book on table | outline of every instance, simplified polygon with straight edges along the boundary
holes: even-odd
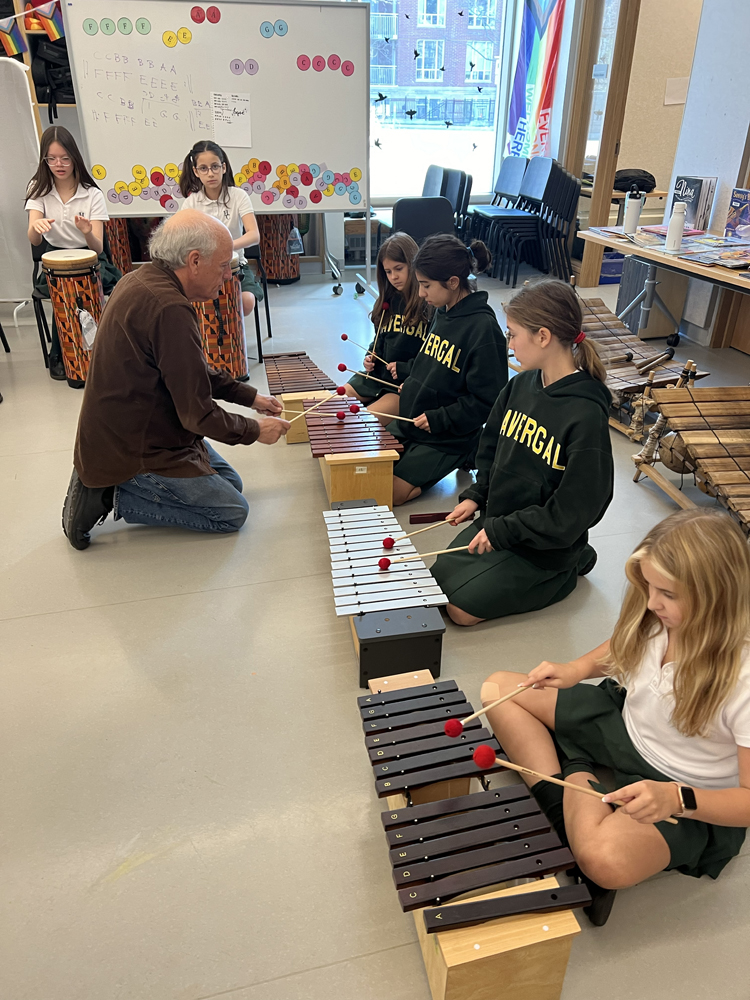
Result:
[[[733,236],[747,239],[750,238],[750,189],[734,188],[730,201],[725,230],[725,237]]]
[[[675,185],[669,213],[670,217],[676,201],[686,203],[685,224],[685,235],[689,229],[698,229],[703,230],[707,228],[710,217],[716,185],[717,177],[698,177],[679,175],[675,180]]]

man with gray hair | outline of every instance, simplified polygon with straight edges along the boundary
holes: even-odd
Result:
[[[131,523],[181,527],[196,531],[235,532],[244,524],[249,510],[239,475],[204,438],[228,444],[275,443],[290,425],[275,415],[283,411],[279,401],[208,367],[203,353],[197,317],[191,302],[213,300],[231,272],[232,237],[222,223],[198,211],[184,210],[158,227],[150,243],[151,261],[122,278],[107,304],[96,337],[79,420],[74,456],[74,468],[63,510],[63,529],[74,549],[88,548],[91,529],[114,509],[115,518]],[[263,416],[257,420],[226,411],[215,402],[219,399],[251,407]]]

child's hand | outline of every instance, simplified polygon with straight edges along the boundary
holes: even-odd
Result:
[[[51,219],[42,218],[35,221],[31,227],[37,234],[42,235],[50,231],[51,227],[55,220]]]
[[[369,372],[373,371],[375,367],[375,363],[370,355],[366,355],[363,362],[363,366],[365,371]]]
[[[75,215],[75,224],[78,229],[84,236],[90,234],[93,228],[91,222],[81,215]]]
[[[429,433],[431,432],[428,420],[425,414],[421,414],[421,415],[414,419],[414,425],[419,428]]]
[[[528,684],[537,689],[550,688],[563,689],[573,687],[582,679],[580,669],[571,663],[558,663],[544,660],[540,665],[533,669],[528,675]]]
[[[492,551],[494,550],[484,529],[481,529],[469,544],[468,550],[470,553],[481,554]]]
[[[455,525],[462,523],[470,518],[479,509],[479,505],[473,500],[468,499],[459,503],[445,520]]]
[[[397,362],[391,362],[386,365],[387,369],[391,376],[394,381],[397,380]]]
[[[605,803],[625,802],[621,809],[637,822],[647,824],[652,824],[666,819],[682,809],[677,788],[672,782],[647,780],[641,780],[602,797]]]

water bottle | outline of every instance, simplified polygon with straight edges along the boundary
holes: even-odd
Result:
[[[686,207],[686,202],[674,202],[672,215],[668,227],[664,249],[667,251],[678,251],[681,247],[685,221]]]
[[[637,185],[633,183],[625,199],[625,207],[623,223],[623,234],[633,234],[636,232],[643,202],[642,196]]]

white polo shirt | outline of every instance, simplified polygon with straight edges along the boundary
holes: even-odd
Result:
[[[223,194],[216,200],[209,199],[202,188],[201,192],[191,193],[183,202],[181,209],[194,209],[214,217],[228,227],[234,241],[244,235],[244,227],[242,223],[242,217],[249,214],[254,214],[251,199],[243,189],[235,186],[228,189],[228,200],[226,204]],[[236,251],[240,257],[240,262],[244,261],[244,254],[242,249]]]
[[[75,226],[75,215],[81,215],[91,221],[97,220],[106,221],[109,217],[103,194],[98,187],[85,188],[80,183],[73,197],[64,205],[54,185],[48,194],[40,198],[28,199],[25,205],[26,211],[34,209],[42,212],[45,218],[55,220],[45,237],[52,246],[62,249],[72,249],[86,246],[85,235]]]
[[[750,747],[750,646],[746,646],[737,686],[714,720],[709,737],[686,737],[671,724],[670,717],[674,707],[673,685],[674,663],[661,664],[668,645],[668,630],[664,629],[649,642],[639,671],[629,682],[623,712],[623,718],[629,735],[636,749],[653,767],[674,779],[698,788],[717,789],[739,786],[737,746]]]

